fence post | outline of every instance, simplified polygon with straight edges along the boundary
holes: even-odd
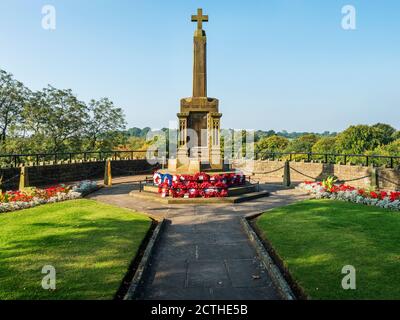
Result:
[[[375,189],[379,189],[379,179],[378,168],[371,166],[370,177],[371,182],[371,186],[377,188]]]
[[[23,191],[25,188],[29,186],[28,171],[25,167],[26,166],[21,166],[20,169],[20,176],[19,187],[19,191]]]
[[[105,163],[105,168],[104,181],[104,185],[110,187],[112,186],[112,179],[111,164],[111,160],[107,159]]]
[[[162,158],[162,169],[165,169],[166,163],[166,158],[164,155]]]
[[[290,169],[290,165],[289,161],[285,161],[284,169],[283,180],[283,184],[285,187],[289,187],[291,186]]]

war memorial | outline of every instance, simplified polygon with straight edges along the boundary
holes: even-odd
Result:
[[[30,20],[38,8],[39,0],[23,5],[11,0],[3,0],[0,10],[6,12],[0,22],[9,24],[0,57],[7,71],[0,67],[0,300],[80,300],[126,300],[115,305],[140,318],[202,318],[226,316],[246,319],[260,311],[266,317],[276,305],[281,316],[297,303],[272,303],[268,300],[400,300],[399,230],[400,226],[400,140],[395,80],[400,51],[395,41],[400,25],[395,16],[384,17],[394,30],[384,30],[365,13],[372,9],[385,10],[378,4],[357,4],[363,11],[362,24],[356,25],[356,7],[334,3],[290,4],[263,2],[238,4],[215,2],[196,12],[179,1],[123,2],[119,5],[80,4],[94,14],[86,21],[71,3],[42,6],[42,24]],[[169,117],[174,125],[157,131],[150,128]],[[60,83],[72,83],[80,93],[54,87]],[[258,130],[230,129],[234,124],[258,126]],[[22,8],[29,13],[18,19],[13,12]],[[233,33],[229,23],[240,14]],[[110,308],[109,304],[97,303],[95,309]],[[275,23],[283,16],[288,27]],[[17,313],[18,305],[3,303]],[[87,94],[103,97],[84,101]],[[134,116],[129,123],[123,112]],[[110,23],[104,27],[104,16],[109,17]],[[155,25],[153,15],[163,21]],[[192,48],[191,28],[195,27]],[[320,13],[325,19],[313,19]]]

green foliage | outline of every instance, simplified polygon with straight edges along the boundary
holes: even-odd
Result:
[[[328,177],[324,180],[322,181],[322,185],[325,189],[329,190],[333,187],[337,180],[337,178],[333,176],[330,176]]]
[[[382,142],[383,144],[387,144],[393,142],[391,141],[395,140],[396,129],[391,126],[387,124],[379,123],[376,124],[371,127],[374,128],[375,128],[381,131],[383,135]]]
[[[92,100],[87,104],[79,100],[71,90],[65,90],[57,89],[51,86],[36,92],[32,92],[10,74],[0,69],[0,153],[30,153],[69,152],[82,150],[129,149],[135,149],[145,150],[150,146],[161,142],[155,140],[145,141],[151,131],[150,127],[125,129],[126,123],[122,109],[114,105],[112,101],[107,98]],[[372,126],[362,125],[352,126],[338,135],[334,132],[326,131],[322,133],[293,132],[269,130],[265,131],[261,130],[255,131],[254,139],[256,143],[254,151],[332,153],[397,155],[400,132],[388,124],[378,123]],[[252,147],[246,140],[246,131],[234,132],[236,141],[242,141],[243,146],[240,157],[251,153]],[[232,143],[232,137],[221,135],[221,150],[224,150],[224,143],[229,147]],[[349,158],[354,163],[365,159]],[[170,129],[162,128],[161,132],[168,133]],[[168,137],[164,137],[164,142],[172,140]],[[171,145],[176,146],[176,137]],[[296,156],[301,160],[305,156]],[[378,164],[382,160],[373,160]],[[230,128],[225,132],[233,132]]]
[[[289,144],[289,140],[286,138],[280,136],[274,135],[266,138],[262,138],[256,145],[256,150],[264,150],[274,152],[281,152],[286,149]]]
[[[276,135],[276,132],[273,130],[266,131],[258,130],[255,133],[255,142],[257,142],[263,139]]]
[[[133,136],[131,137],[129,137],[127,142],[128,148],[126,149],[135,150],[146,150],[147,144],[145,139]]]
[[[122,142],[123,136],[120,131],[125,129],[126,121],[122,109],[114,106],[113,102],[107,98],[103,98],[99,100],[91,100],[88,107],[89,114],[89,118],[85,127],[85,131],[88,141],[88,148],[91,150],[105,149],[107,150]]]
[[[79,139],[82,135],[88,118],[86,106],[84,103],[78,100],[71,90],[62,90],[49,86],[41,91],[34,93],[31,98],[25,110],[26,128],[34,134],[38,133],[41,137],[45,137],[47,141],[46,149],[56,152],[65,150],[68,144],[72,144],[70,149],[79,149]]]
[[[312,150],[313,145],[319,140],[319,137],[314,134],[306,134],[292,141],[291,141],[286,150],[288,152],[311,152]]]
[[[389,156],[389,155],[396,156],[400,156],[400,139],[398,139],[386,145],[377,147],[374,151],[374,154],[386,155]]]
[[[83,102],[78,100],[71,90],[62,90],[49,86],[37,92],[31,92],[9,74],[0,69],[0,152],[7,153],[34,153],[63,152],[87,150],[113,149],[119,145],[125,143],[127,136],[122,132],[125,128],[125,117],[121,108],[117,108],[108,98],[103,98],[97,101],[93,100],[87,105]]]
[[[134,127],[135,128],[131,128],[126,131],[125,132],[126,135],[130,137],[144,138],[145,139],[147,135],[151,130],[151,128],[147,127],[146,127],[142,129]]]
[[[313,145],[311,150],[312,150],[313,153],[320,153],[327,154],[325,153],[331,154],[336,153],[336,137],[322,137]]]
[[[6,141],[8,132],[13,126],[17,126],[21,120],[21,114],[24,106],[28,98],[29,90],[20,82],[14,79],[12,75],[0,69],[0,148],[4,148],[4,145]]]
[[[382,145],[378,147],[371,151],[367,151],[366,154],[369,155],[393,156],[400,156],[400,139],[398,139],[386,145]],[[371,163],[377,166],[381,166],[390,165],[389,160],[387,159],[375,158],[371,158]],[[396,159],[393,164],[395,166],[399,166],[400,162]]]
[[[337,148],[341,153],[354,154],[362,154],[369,150],[373,150],[379,146],[384,145],[387,138],[384,131],[379,128],[366,125],[358,125],[356,126],[352,126],[347,129],[338,135],[337,140]]]
[[[255,141],[257,142],[263,138],[266,138],[275,135],[286,138],[292,140],[308,134],[313,134],[319,137],[323,137],[336,136],[337,134],[336,132],[332,132],[326,131],[322,133],[304,132],[288,132],[285,130],[279,132],[275,132],[274,130],[263,131],[258,129],[255,133]]]

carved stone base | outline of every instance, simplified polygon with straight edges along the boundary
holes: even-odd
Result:
[[[213,148],[211,149],[210,160],[210,165],[213,170],[222,170],[224,167],[223,160],[221,156],[221,152],[219,147],[217,148]]]

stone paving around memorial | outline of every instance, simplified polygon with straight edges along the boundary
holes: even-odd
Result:
[[[293,189],[283,189],[277,185],[263,185],[264,189],[271,191],[271,196],[244,203],[232,205],[166,205],[149,201],[139,200],[128,195],[135,187],[130,181],[110,188],[105,188],[92,195],[92,199],[143,212],[159,219],[165,218],[167,223],[155,251],[149,273],[146,277],[141,299],[169,299],[176,300],[191,299],[195,300],[216,299],[277,299],[281,298],[270,277],[257,256],[255,251],[241,227],[240,218],[247,215],[260,213],[272,208],[285,205],[308,197]]]

